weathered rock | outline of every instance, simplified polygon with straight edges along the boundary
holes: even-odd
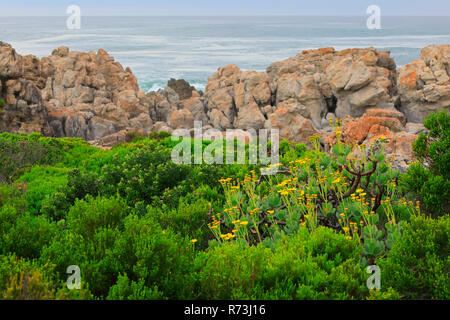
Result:
[[[205,108],[203,99],[199,96],[193,96],[189,98],[184,100],[182,100],[179,104],[180,109],[185,109],[189,111],[192,115],[194,119],[198,121],[202,121],[203,124],[208,124],[209,120],[205,111]]]
[[[105,136],[100,139],[100,144],[101,146],[106,148],[110,148],[118,144],[127,142],[127,132],[126,130],[122,130],[118,132],[110,135]]]
[[[31,81],[22,79],[11,79],[6,81],[2,86],[5,93],[4,101],[6,104],[2,109],[0,115],[0,131],[5,131],[17,133],[22,133],[39,132],[45,134],[49,134],[50,130],[47,120],[47,112],[42,103],[42,99],[39,90]]]
[[[11,46],[5,43],[0,41],[0,78],[5,79],[11,79],[20,77],[22,74],[23,66],[22,61],[22,57],[18,54],[16,52]]]
[[[178,110],[175,110],[171,115],[168,124],[171,128],[178,129],[186,129],[193,128],[194,124],[194,118],[191,113],[188,109],[182,109]]]
[[[422,123],[423,119],[431,112],[436,112],[443,109],[450,110],[450,45],[443,45],[439,46],[428,46],[421,50],[421,59],[415,61],[400,68],[397,85],[399,94],[401,101],[400,110],[404,112],[409,122],[413,122]]]
[[[207,113],[213,126],[221,129],[236,128],[247,129],[251,128],[257,130],[263,127],[266,119],[261,109],[271,104],[271,93],[267,73],[250,71],[244,72],[234,65],[229,65],[220,69],[210,77],[205,93]]]
[[[287,139],[292,141],[305,143],[309,144],[309,138],[319,132],[315,129],[310,120],[300,115],[296,107],[282,107],[284,108],[279,108],[269,116],[269,118],[265,126],[268,129],[278,129],[280,139]]]
[[[348,115],[355,117],[361,116],[368,107],[383,107],[391,102],[394,93],[395,79],[395,62],[389,57],[389,53],[384,51],[378,52],[374,48],[364,49],[350,49],[336,52],[333,48],[324,48],[316,50],[306,50],[294,57],[273,64],[267,68],[272,92],[276,97],[276,106],[302,105],[302,115],[311,120],[316,128],[320,128],[327,113],[331,112],[342,118]]]
[[[167,122],[169,119],[171,113],[176,110],[176,107],[170,104],[170,103],[166,98],[161,92],[149,92],[143,97],[141,101],[148,107],[148,112],[150,116],[154,121],[158,121]]]
[[[223,133],[223,139],[229,140],[233,140],[235,139],[242,142],[247,143],[248,143],[252,142],[254,138],[250,131],[239,129],[231,129]]]
[[[180,100],[183,100],[188,99],[192,97],[192,92],[196,89],[192,86],[186,81],[182,79],[178,79],[178,80],[171,78],[168,82],[167,87],[168,87],[174,90],[178,96]]]
[[[162,132],[169,132],[169,133],[173,132],[173,129],[167,125],[167,123],[160,121],[159,121],[153,124],[152,131],[155,132],[159,133]]]
[[[410,123],[406,123],[405,129],[406,127],[406,132],[411,134],[418,135],[423,132],[423,133],[427,132],[427,130],[422,123],[416,123],[408,122]]]
[[[342,140],[350,144],[354,142],[359,144],[368,138],[374,138],[383,135],[390,135],[391,132],[400,132],[405,130],[404,115],[397,111],[384,110],[380,109],[376,109],[372,110],[369,110],[360,118],[348,123],[342,131]],[[372,135],[369,137],[369,132]]]
[[[411,145],[412,141],[417,140],[417,135],[406,131],[406,125],[405,117],[401,112],[382,109],[369,109],[361,118],[353,119],[348,117],[344,121],[341,131],[340,138],[342,142],[368,145],[379,139],[384,139],[387,141],[385,151],[385,153],[388,157],[393,158],[396,168],[402,171],[406,170],[408,163],[414,159],[414,154]],[[332,146],[337,142],[335,132],[325,135],[324,141],[327,149],[331,150]]]
[[[14,128],[6,124],[0,124],[0,130],[7,130],[13,132],[29,132],[28,130],[44,132],[49,135],[81,137],[90,140],[100,139],[104,136],[126,128],[149,131],[152,125],[152,121],[148,114],[148,107],[140,93],[136,79],[129,69],[125,69],[102,49],[95,53],[72,52],[66,47],[60,47],[54,50],[51,56],[40,59],[31,55],[21,57],[8,45],[2,43],[0,49],[0,78],[7,79],[6,101],[7,105],[3,116],[8,120],[19,118]],[[31,112],[39,113],[31,118]],[[26,122],[27,126],[19,125]]]

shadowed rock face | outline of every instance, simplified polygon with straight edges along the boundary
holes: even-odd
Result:
[[[294,57],[270,65],[265,72],[242,71],[235,65],[222,66],[209,78],[204,94],[197,91],[184,80],[170,79],[165,90],[146,93],[139,89],[136,78],[129,69],[125,69],[102,49],[95,53],[71,52],[66,46],[55,49],[51,56],[40,59],[32,55],[21,56],[8,44],[0,42],[0,96],[6,103],[0,114],[0,131],[21,132],[39,132],[51,136],[81,137],[87,140],[103,141],[107,145],[123,141],[128,130],[144,134],[150,131],[172,131],[179,128],[192,129],[194,121],[202,121],[204,128],[229,129],[280,129],[280,136],[298,142],[307,142],[310,135],[330,133],[329,119],[342,118],[347,125],[342,136],[348,142],[364,143],[378,135],[392,136],[393,154],[406,154],[405,158],[413,156],[399,141],[409,141],[424,128],[419,124],[429,112],[450,108],[450,49],[448,45],[427,47],[422,50],[421,58],[397,70],[395,62],[387,51],[378,51],[373,48],[336,51],[332,48],[303,51]]]
[[[167,87],[173,89],[178,96],[180,100],[183,100],[188,99],[192,97],[192,91],[195,91],[195,88],[188,83],[188,82],[182,79],[178,79],[178,80],[171,78],[168,82]]]

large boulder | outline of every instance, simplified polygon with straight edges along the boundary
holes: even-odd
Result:
[[[395,168],[405,172],[408,165],[414,158],[414,155],[411,144],[418,136],[414,133],[406,132],[406,119],[404,114],[398,111],[382,109],[371,109],[366,111],[364,115],[360,118],[355,118],[347,117],[343,120],[343,124],[340,130],[341,132],[339,136],[341,141],[350,144],[369,145],[379,139],[386,141],[385,152],[388,158],[392,158]],[[337,139],[335,133],[330,133],[325,135],[324,140],[326,149],[331,150],[332,146],[337,143]]]
[[[95,53],[72,52],[66,47],[60,47],[52,52],[51,56],[40,59],[32,55],[21,56],[9,45],[0,42],[0,79],[2,79],[2,90],[6,104],[0,120],[0,131],[21,132],[31,132],[38,131],[47,135],[79,137],[89,140],[96,140],[122,129],[150,131],[153,123],[150,117],[148,100],[138,86],[136,78],[129,69],[125,69],[102,49]]]
[[[188,109],[181,109],[179,110],[175,110],[171,115],[168,124],[171,128],[176,129],[189,129],[194,127],[194,118],[191,113]]]
[[[188,83],[188,82],[183,79],[175,79],[171,78],[168,82],[167,87],[168,87],[175,91],[181,101],[182,100],[188,99],[192,97],[192,92],[196,89]]]
[[[286,139],[300,143],[304,143],[309,144],[309,138],[319,132],[315,129],[310,120],[300,115],[297,107],[293,106],[294,107],[285,107],[279,108],[269,116],[269,118],[265,126],[268,129],[278,129],[280,139]]]
[[[315,50],[306,50],[294,57],[273,64],[267,68],[272,92],[276,97],[275,101],[276,107],[297,106],[303,116],[311,120],[316,128],[321,128],[323,119],[331,112],[341,118],[346,116],[359,117],[369,108],[393,108],[393,99],[395,92],[395,62],[389,56],[389,52],[385,51],[378,52],[374,48],[362,49],[350,49],[336,52],[333,48],[323,48]]]
[[[209,124],[209,120],[205,109],[204,102],[203,98],[199,95],[194,95],[184,100],[180,101],[179,106],[181,109],[185,109],[189,111],[192,115],[195,120],[200,121],[205,125]]]
[[[22,58],[11,46],[5,43],[0,41],[0,78],[5,79],[11,79],[21,77],[23,68]]]
[[[263,128],[265,120],[265,113],[262,109],[271,103],[271,93],[268,76],[265,72],[245,71],[241,71],[236,65],[229,65],[221,68],[209,78],[205,93],[205,97],[207,113],[212,125],[219,129],[227,129],[231,128],[244,129],[253,129],[257,130]]]
[[[400,110],[404,112],[409,122],[414,122],[421,123],[426,116],[432,112],[436,112],[443,109],[450,110],[450,46],[446,45],[436,46],[434,45],[423,48],[421,52],[421,59],[412,62],[400,68],[397,87],[401,101]]]

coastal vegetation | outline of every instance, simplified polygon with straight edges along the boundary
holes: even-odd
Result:
[[[449,209],[450,115],[445,111],[429,114],[424,123],[427,130],[412,144],[417,160],[405,173],[396,171],[385,154],[385,136],[362,145],[349,145],[340,140],[342,129],[339,119],[331,122],[337,142],[328,154],[322,150],[317,135],[310,137],[309,146],[284,140],[280,144],[280,161],[277,175],[262,175],[265,166],[261,164],[207,165],[174,164],[171,158],[171,150],[176,144],[168,134],[151,134],[148,138],[129,133],[128,142],[106,149],[96,148],[79,138],[47,138],[39,134],[21,135],[0,133],[0,298],[5,299],[450,299],[448,250],[450,227]],[[81,272],[81,288],[72,290],[67,287],[67,267],[77,265]],[[381,272],[381,288],[369,290],[367,267],[377,265]],[[211,142],[202,141],[205,149]]]

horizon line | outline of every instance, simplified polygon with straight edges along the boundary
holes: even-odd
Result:
[[[293,14],[277,14],[273,15],[265,14],[236,14],[232,15],[228,14],[224,15],[216,14],[188,15],[182,14],[164,15],[166,14],[156,15],[158,14],[150,15],[106,15],[97,15],[83,14],[82,17],[368,17],[364,14],[303,14],[299,15]],[[7,17],[16,18],[41,17],[43,18],[54,17],[66,17],[69,15],[0,15],[1,18],[9,18]],[[399,14],[383,14],[384,17],[446,17],[450,17],[450,14],[446,15],[421,15],[415,14],[411,15]]]

